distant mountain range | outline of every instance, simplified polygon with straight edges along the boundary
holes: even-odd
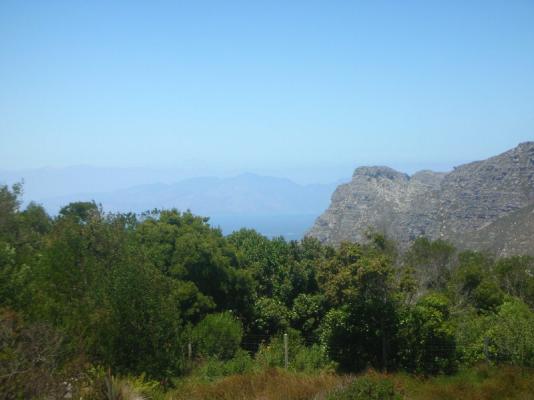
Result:
[[[62,206],[74,201],[95,201],[102,204],[105,211],[118,212],[141,212],[152,209],[173,208],[209,217],[212,225],[221,227],[224,233],[229,233],[242,227],[253,228],[268,236],[284,236],[288,239],[300,239],[307,233],[329,244],[337,244],[343,241],[365,241],[365,234],[370,229],[385,233],[405,248],[417,237],[424,236],[434,239],[442,238],[450,241],[459,247],[486,250],[502,255],[534,253],[534,142],[526,142],[500,155],[484,160],[462,165],[447,173],[424,171],[409,175],[387,167],[358,167],[349,183],[343,183],[301,185],[288,179],[252,174],[243,174],[226,178],[208,177],[176,179],[183,171],[162,170],[138,168],[100,168],[90,167],[50,168],[14,172],[0,171],[0,183],[10,184],[24,179],[24,203],[32,200],[41,204],[54,216]]]
[[[366,233],[369,229],[384,233],[405,248],[417,237],[424,236],[433,239],[446,239],[461,248],[480,249],[501,255],[534,254],[534,142],[526,142],[509,151],[488,159],[459,166],[449,173],[438,173],[430,171],[422,171],[410,176],[387,167],[361,167],[356,169],[351,182],[339,186],[334,193],[328,210],[318,218],[308,234],[330,244],[337,244],[343,241],[364,241]]]
[[[206,216],[219,215],[240,215],[244,216],[261,215],[287,215],[320,213],[328,204],[330,196],[336,184],[299,185],[287,179],[247,174],[244,174],[229,178],[203,177],[183,180],[172,184],[145,184],[108,192],[92,193],[74,193],[69,195],[38,199],[50,212],[56,212],[62,206],[72,201],[85,200],[94,200],[101,203],[107,211],[129,211],[140,212],[155,208],[177,208],[181,210],[189,209],[197,214]]]
[[[187,179],[172,183],[162,183],[144,184],[109,190],[114,177],[107,176],[104,183],[94,178],[94,171],[89,171],[84,166],[71,169],[64,169],[52,171],[41,170],[19,173],[25,181],[25,201],[33,200],[43,205],[49,213],[56,214],[62,206],[74,201],[95,201],[102,204],[105,211],[118,212],[141,212],[157,208],[176,208],[183,211],[188,209],[196,214],[210,217],[211,223],[222,228],[225,233],[244,227],[253,228],[268,236],[282,235],[289,239],[300,239],[316,218],[328,205],[330,197],[337,184],[322,184],[300,185],[288,179],[250,174],[244,174],[227,178],[205,177]],[[141,179],[150,179],[150,173],[144,172],[145,176],[137,176],[132,173],[124,175],[127,170],[115,170],[115,185],[126,185],[130,182]],[[1,175],[0,171],[0,181],[11,183],[18,180],[17,173]],[[101,188],[101,191],[80,191],[84,187]],[[52,193],[64,193],[60,195],[46,196]]]

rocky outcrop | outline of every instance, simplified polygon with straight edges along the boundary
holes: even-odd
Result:
[[[337,244],[343,241],[364,241],[369,230],[381,232],[398,241],[401,247],[405,247],[417,237],[424,236],[434,239],[446,239],[461,247],[489,249],[508,254],[523,253],[534,253],[534,237],[519,239],[520,232],[529,232],[533,225],[534,213],[522,210],[534,204],[534,142],[526,142],[511,150],[495,157],[459,166],[449,173],[438,173],[430,171],[421,171],[411,176],[399,172],[387,167],[360,167],[355,170],[351,182],[339,186],[334,193],[328,210],[318,218],[309,235],[331,244]],[[521,230],[517,231],[512,227],[521,225]]]

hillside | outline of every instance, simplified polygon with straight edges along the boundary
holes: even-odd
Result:
[[[400,243],[400,247],[405,247],[417,237],[426,236],[432,239],[446,239],[461,247],[485,249],[508,255],[527,252],[532,254],[534,250],[532,235],[532,220],[534,216],[529,207],[534,204],[534,142],[525,142],[501,155],[459,166],[449,173],[438,173],[430,171],[422,171],[410,176],[386,167],[360,167],[355,170],[351,182],[339,186],[333,194],[330,206],[316,221],[309,234],[326,243],[337,244],[343,241],[364,241],[366,233],[371,229],[384,233]]]

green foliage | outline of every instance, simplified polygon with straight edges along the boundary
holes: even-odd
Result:
[[[489,316],[479,314],[475,311],[469,310],[456,318],[455,324],[456,326],[456,337],[458,361],[463,365],[471,366],[483,361],[487,361],[488,357],[486,349],[486,333],[491,323]]]
[[[17,289],[14,281],[15,277],[14,276],[16,272],[15,261],[16,252],[14,248],[8,243],[0,241],[0,306],[13,306],[17,295]]]
[[[336,368],[336,363],[330,360],[326,351],[325,347],[318,344],[314,344],[306,346],[301,346],[291,350],[294,354],[293,359],[290,363],[290,369],[295,371],[309,373],[320,371],[334,371]]]
[[[62,338],[60,334],[50,327],[42,324],[29,324],[24,321],[19,314],[7,309],[0,309],[0,399],[20,399],[33,398],[39,395],[53,395],[58,388],[59,368],[61,361],[61,347]]]
[[[361,376],[363,377],[356,378],[353,383],[341,389],[336,390],[327,397],[327,400],[400,400],[402,399],[401,395],[397,393],[392,382],[390,380],[378,377],[368,376]]]
[[[15,184],[10,188],[5,185],[0,187],[0,240],[13,240],[17,229],[17,215],[20,205],[20,197],[22,193],[22,184]]]
[[[335,362],[342,371],[353,372],[367,368],[400,369],[426,374],[450,373],[460,364],[472,364],[486,359],[529,366],[533,365],[534,258],[512,257],[495,260],[477,251],[457,252],[449,243],[419,238],[400,260],[395,244],[382,235],[370,235],[366,244],[343,243],[336,249],[311,238],[289,242],[282,238],[270,239],[245,228],[226,237],[208,224],[208,219],[175,210],[152,211],[138,217],[132,214],[107,214],[93,202],[76,202],[63,207],[57,217],[51,219],[42,207],[32,203],[20,210],[21,185],[0,187],[0,306],[14,310],[11,326],[3,320],[2,362],[28,364],[29,355],[21,346],[31,349],[48,348],[47,340],[62,337],[57,349],[63,357],[51,357],[64,374],[72,360],[82,360],[127,377],[131,374],[164,380],[191,370],[187,348],[191,340],[200,376],[213,377],[284,365],[282,333],[289,332],[289,368],[305,372],[331,369]],[[32,364],[30,369],[54,380],[55,376]],[[241,344],[258,353],[249,355],[240,349]],[[126,378],[125,386],[132,387],[132,378]]]
[[[447,242],[441,240],[431,241],[423,236],[415,240],[404,256],[404,264],[412,268],[416,271],[420,287],[427,289],[432,289],[437,290],[445,288],[449,279],[455,255],[455,248]]]
[[[458,255],[459,261],[458,266],[454,269],[451,280],[451,285],[457,293],[461,302],[473,307],[479,312],[484,313],[493,311],[503,302],[504,294],[499,285],[497,278],[493,272],[493,260],[481,253],[470,251],[466,251]]]
[[[99,208],[94,201],[92,202],[74,202],[67,205],[62,208],[59,212],[59,216],[63,218],[67,218],[71,219],[77,223],[86,223],[90,221],[90,219],[100,217],[102,211]]]
[[[251,271],[253,278],[257,285],[257,295],[270,297],[280,293],[280,289],[284,281],[284,267],[287,263],[289,252],[287,244],[284,239],[278,238],[271,240],[263,236],[252,230],[243,229],[228,236],[228,242],[237,248],[241,264]]]
[[[322,329],[321,340],[328,350],[330,357],[345,370],[360,370],[369,365],[379,368],[385,368],[390,364],[389,349],[395,340],[398,322],[397,294],[393,283],[393,271],[391,265],[391,258],[374,247],[363,247],[358,245],[344,244],[339,251],[321,272],[321,282],[328,300],[335,306],[326,315]]]
[[[472,293],[473,301],[474,306],[479,310],[487,312],[488,311],[493,311],[503,303],[504,296],[497,283],[491,280],[487,279],[481,282]]]
[[[133,400],[164,399],[163,389],[159,382],[148,379],[144,373],[137,376],[122,376],[112,375],[110,370],[106,370],[100,366],[93,366],[87,370],[82,379],[74,379],[75,386],[71,384],[71,398],[85,398],[93,400]]]
[[[456,369],[456,345],[453,326],[449,320],[450,304],[446,297],[438,294],[430,294],[418,301],[414,307],[407,310],[401,319],[399,332],[400,342],[399,361],[402,367],[409,371],[418,373],[433,374],[442,372],[451,373]]]
[[[212,357],[203,360],[200,366],[192,372],[193,376],[203,379],[211,380],[218,378],[235,374],[241,374],[253,371],[257,369],[258,365],[252,358],[249,353],[243,350],[238,350],[231,359],[225,360],[221,360],[220,358]]]
[[[204,357],[222,360],[228,360],[232,358],[239,349],[243,334],[243,328],[241,322],[236,319],[230,312],[214,314],[208,315],[193,328],[192,333],[192,343],[196,354]]]
[[[265,335],[273,335],[288,329],[291,318],[291,313],[281,301],[273,298],[262,297],[257,300],[255,304],[255,317],[252,326],[253,331]]]
[[[491,360],[498,361],[504,361],[519,365],[534,367],[534,312],[525,304],[519,300],[511,300],[505,302],[499,309],[496,315],[490,317],[489,329],[486,331],[486,335],[488,343],[488,353]]]
[[[464,364],[473,364],[480,361],[491,361],[499,363],[512,363],[516,365],[534,366],[534,312],[527,305],[517,298],[508,298],[495,312],[485,315],[473,315],[468,313],[460,318],[457,324],[457,335],[461,359]]]
[[[326,300],[322,294],[310,294],[302,293],[294,299],[291,315],[292,320],[291,324],[293,328],[301,332],[306,338],[316,338],[319,325],[325,313],[326,305]]]
[[[298,331],[293,330],[289,330],[288,335],[288,366],[290,370],[295,371],[308,373],[313,372],[329,370],[334,368],[334,364],[329,360],[324,347],[317,344],[307,345],[300,335]],[[262,368],[285,367],[285,357],[283,335],[279,335],[274,337],[267,343],[261,345],[256,357],[256,360]]]
[[[252,312],[253,284],[252,278],[248,272],[239,268],[237,255],[218,229],[211,228],[207,223],[208,219],[195,216],[189,212],[181,213],[175,210],[159,212],[146,218],[136,230],[136,239],[141,251],[147,256],[162,273],[174,279],[191,282],[198,288],[201,293],[211,299],[220,312],[224,309],[232,310],[244,318],[250,318]]]
[[[508,294],[522,300],[532,308],[534,308],[534,257],[524,256],[513,256],[515,257],[503,258],[497,261],[495,267],[497,281],[499,282],[501,288]]]
[[[185,340],[182,334],[183,328],[180,306],[183,300],[179,282],[175,282],[149,266],[131,265],[115,270],[111,277],[109,299],[111,310],[102,312],[104,320],[94,329],[96,342],[89,347],[98,351],[95,355],[97,360],[101,360],[114,367],[118,372],[140,374],[145,372],[152,376],[168,376],[178,372],[183,368],[183,351]]]

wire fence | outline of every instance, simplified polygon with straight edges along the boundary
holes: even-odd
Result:
[[[220,335],[216,339],[216,348],[239,348],[246,351],[250,356],[254,357],[263,349],[268,351],[270,347],[276,347],[279,356],[283,358],[285,367],[290,366],[297,352],[314,347],[320,349],[326,357],[333,358],[358,354],[367,354],[369,358],[385,366],[395,364],[402,357],[410,357],[416,355],[419,360],[423,359],[430,363],[439,363],[445,358],[463,361],[470,359],[481,361],[526,365],[530,362],[527,354],[508,348],[496,348],[489,338],[485,338],[482,343],[461,343],[453,341],[448,343],[432,340],[409,347],[398,342],[386,340],[382,343],[378,340],[367,348],[365,344],[357,342],[324,343],[315,337],[292,337],[288,333],[275,335],[255,334],[246,334],[240,342],[236,337]],[[191,362],[214,355],[199,352],[199,348],[209,347],[204,340],[196,338],[189,342],[185,353]],[[213,338],[209,342],[213,347]]]

